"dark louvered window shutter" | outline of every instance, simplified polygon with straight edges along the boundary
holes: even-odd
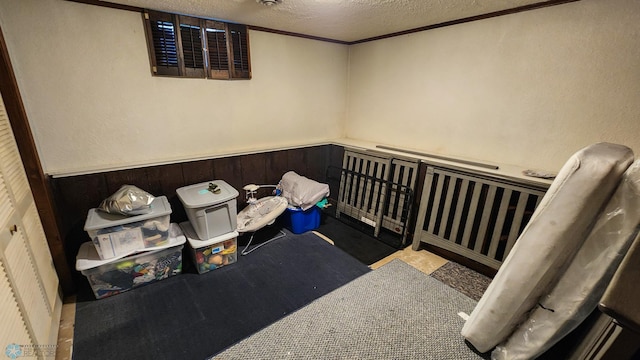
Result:
[[[231,33],[231,46],[233,50],[233,64],[231,77],[241,79],[250,79],[251,77],[249,46],[249,40],[247,28],[245,25],[233,24],[228,24],[230,35]]]
[[[218,79],[251,79],[251,73],[248,30],[246,25],[226,23],[222,21],[210,20],[149,10],[144,11],[145,28],[153,75],[161,75]]]
[[[230,77],[229,68],[229,60],[226,31],[226,24],[222,22],[207,20],[205,29],[206,31],[208,54],[208,58],[210,71],[209,77],[213,79],[227,79]]]
[[[175,23],[175,18],[172,14],[150,11],[145,13],[145,17],[148,36],[150,35],[153,46],[153,51],[150,51],[152,66],[152,70],[155,74],[162,75],[171,75],[175,76],[179,75],[179,68],[176,30]]]
[[[205,77],[205,66],[203,52],[203,47],[201,27],[201,20],[196,18],[187,17],[183,16],[179,16],[180,22],[180,34],[182,50],[184,75],[188,77]]]

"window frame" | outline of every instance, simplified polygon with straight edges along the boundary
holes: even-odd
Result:
[[[143,13],[143,18],[152,75],[157,76],[199,78],[233,80],[247,80],[252,78],[250,56],[248,26],[241,24],[229,23],[224,21],[200,18],[145,9]],[[192,42],[182,38],[184,37],[182,25],[197,27],[202,48],[199,56],[184,47]],[[220,46],[222,42],[216,35],[215,39],[217,45],[214,52],[211,51],[214,44],[209,44],[210,40],[208,34],[208,29],[215,29],[219,33],[224,30],[224,46]],[[202,67],[186,65],[191,62],[185,60],[185,55],[190,55],[195,60],[194,65],[202,65]],[[174,41],[167,45],[167,40],[157,38],[166,34],[173,34],[173,39],[169,36],[165,38]],[[153,25],[162,22],[165,30],[158,31]],[[177,53],[177,64],[172,63],[175,58],[171,52],[174,47]],[[161,61],[167,58],[171,63],[167,65]],[[202,58],[202,64],[198,63],[196,58]],[[219,55],[211,58],[214,53]],[[157,48],[162,44],[163,49]],[[214,62],[219,66],[212,66]],[[189,47],[194,50],[194,45]],[[158,57],[163,58],[158,62]]]

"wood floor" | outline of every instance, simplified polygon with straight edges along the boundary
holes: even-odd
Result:
[[[413,251],[410,246],[398,251],[375,263],[370,266],[372,269],[376,269],[381,266],[395,259],[399,259],[419,270],[426,274],[430,274],[447,263],[447,260],[439,256],[424,250]]]

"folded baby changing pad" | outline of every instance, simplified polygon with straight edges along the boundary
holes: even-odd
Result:
[[[328,185],[307,178],[292,171],[288,171],[283,176],[278,187],[282,192],[282,196],[287,199],[289,205],[300,207],[303,210],[307,210],[326,197],[329,196],[330,191]]]
[[[462,329],[462,334],[479,352],[487,352],[506,339],[525,318],[527,313],[536,307],[542,296],[549,292],[589,234],[598,215],[618,185],[624,172],[633,160],[633,152],[625,146],[606,143],[599,143],[587,147],[574,154],[562,168],[493,280]]]
[[[493,359],[523,360],[536,358],[581,324],[596,308],[615,272],[637,234],[640,221],[640,161],[636,161],[626,171],[619,186],[601,214],[592,230],[565,271],[560,274],[558,280],[551,290],[540,298],[539,305],[528,314],[526,319],[505,342],[498,346],[492,355]]]

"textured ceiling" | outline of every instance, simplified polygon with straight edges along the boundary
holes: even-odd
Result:
[[[307,35],[349,42],[466,18],[543,2],[542,0],[283,0],[278,4],[271,6],[260,4],[253,0],[107,0],[113,3],[209,18],[213,18],[250,25]]]

